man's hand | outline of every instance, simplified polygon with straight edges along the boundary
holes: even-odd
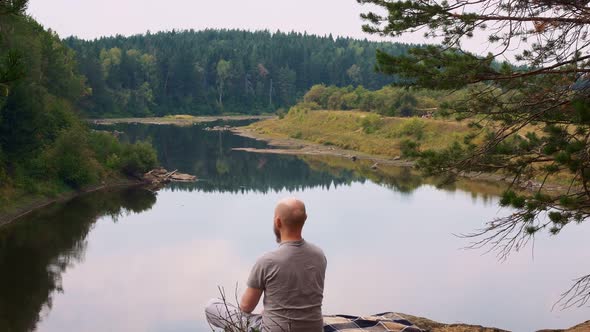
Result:
[[[240,307],[241,311],[247,313],[251,313],[256,307],[262,295],[263,291],[264,290],[253,288],[248,287],[244,293],[241,300]]]

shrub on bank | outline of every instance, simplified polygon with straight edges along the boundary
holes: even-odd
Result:
[[[156,153],[152,146],[148,143],[141,142],[133,144],[119,142],[117,138],[108,133],[98,132],[92,132],[82,125],[76,125],[62,131],[53,143],[45,151],[40,158],[30,160],[26,166],[27,174],[23,175],[17,182],[21,183],[27,191],[36,192],[37,183],[41,180],[54,179],[63,183],[69,187],[76,189],[97,183],[109,175],[120,173],[135,176],[143,173],[157,165],[157,158]]]
[[[419,156],[420,154],[419,147],[419,143],[410,139],[404,139],[400,141],[400,149],[402,157],[407,158],[415,158]]]
[[[401,124],[399,131],[400,136],[413,136],[416,140],[420,140],[424,137],[426,126],[426,124],[424,120],[417,118],[413,118]]]
[[[138,176],[157,166],[157,156],[155,151],[151,144],[146,142],[139,142],[132,144],[126,143],[122,143],[116,138],[109,133],[103,132],[92,132],[90,135],[93,149],[96,153],[96,157],[100,162],[103,165],[114,171],[122,172],[127,175],[134,176]]]
[[[70,187],[77,189],[90,184],[96,183],[103,173],[102,168],[95,158],[94,153],[88,143],[88,138],[86,130],[80,126],[76,126],[63,130],[59,135],[52,146],[45,153],[45,160],[48,170]]]
[[[151,144],[146,142],[138,142],[134,144],[124,144],[120,158],[120,168],[126,175],[137,176],[146,172],[153,168],[157,165],[157,155]]]
[[[372,114],[367,114],[369,115],[363,116],[360,120],[360,124],[362,129],[365,134],[371,134],[380,129],[383,124],[383,120],[380,115]]]

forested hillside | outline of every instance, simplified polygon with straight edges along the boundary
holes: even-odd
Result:
[[[265,31],[252,32],[233,30],[196,30],[163,32],[127,37],[119,36],[87,41],[69,37],[65,42],[76,51],[81,73],[86,76],[91,93],[81,100],[81,107],[89,117],[99,117],[142,116],[176,114],[261,113],[291,106],[314,84],[321,84],[341,86],[354,85],[376,90],[392,82],[395,78],[375,72],[375,56],[377,49],[396,55],[404,53],[412,45],[373,42],[344,38],[323,37],[298,33],[272,33]]]
[[[136,145],[122,144],[108,134],[90,131],[80,119],[76,105],[92,91],[86,86],[84,76],[79,73],[74,52],[62,43],[57,34],[46,30],[33,19],[24,15],[26,1],[0,2],[0,213],[12,202],[22,197],[29,199],[36,195],[45,196],[98,183],[108,178],[117,177],[122,173],[133,174],[153,166],[156,161],[155,153],[149,145],[140,143]]]

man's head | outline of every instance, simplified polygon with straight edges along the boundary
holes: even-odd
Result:
[[[303,202],[294,198],[286,198],[279,201],[275,209],[274,220],[274,231],[278,244],[283,240],[300,239],[303,226],[307,218],[305,206]]]

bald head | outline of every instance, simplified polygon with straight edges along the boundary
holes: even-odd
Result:
[[[280,200],[275,209],[275,218],[279,218],[285,227],[291,229],[301,229],[303,226],[307,218],[305,206],[303,202],[297,199],[293,198],[287,198]]]

